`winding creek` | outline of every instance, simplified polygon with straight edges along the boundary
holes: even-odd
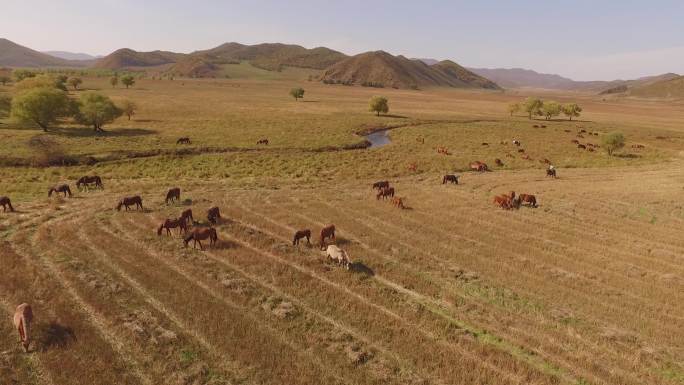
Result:
[[[386,130],[381,130],[373,132],[364,136],[367,141],[370,142],[370,146],[367,148],[376,148],[381,147],[387,145],[391,143],[388,133],[389,129],[384,129]]]

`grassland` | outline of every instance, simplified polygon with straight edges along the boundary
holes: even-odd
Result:
[[[131,120],[119,119],[101,137],[67,123],[50,134],[70,155],[93,157],[94,164],[45,168],[5,165],[0,171],[0,194],[12,196],[17,213],[0,213],[0,304],[8,316],[19,302],[30,301],[37,315],[35,353],[23,354],[7,321],[0,326],[0,375],[22,384],[282,384],[684,384],[684,291],[682,187],[684,183],[684,109],[676,102],[647,102],[634,99],[605,100],[584,94],[544,95],[548,99],[579,102],[586,111],[579,122],[544,122],[506,116],[505,105],[527,93],[442,90],[407,91],[324,85],[306,81],[306,76],[286,73],[273,79],[159,80],[140,80],[133,89],[111,89],[105,79],[87,78],[83,87],[137,102],[141,111]],[[158,237],[155,229],[163,219],[191,206],[200,223],[207,208],[218,204],[225,218],[218,227],[220,244],[204,252],[184,248],[178,237]],[[316,248],[290,246],[293,230],[309,227],[315,232],[327,222],[338,226],[338,242],[356,262],[351,273],[327,263]],[[591,132],[622,131],[628,139],[628,147],[614,157],[581,151],[571,144],[580,126]],[[0,158],[30,161],[35,155],[26,143],[41,132],[4,120],[0,126]],[[104,178],[105,190],[47,199],[47,186],[95,172]],[[511,190],[536,194],[541,207],[508,212],[491,205],[492,196]],[[410,208],[399,211],[373,197],[369,183],[388,178]],[[357,131],[389,126],[392,144],[378,149],[343,149],[360,141]],[[147,211],[126,213],[111,210],[121,195],[142,194]],[[377,118],[366,111],[369,97],[380,92],[390,98],[391,116]],[[482,175],[463,171],[473,159],[492,163],[496,157],[506,164]],[[186,203],[166,206],[163,200],[167,187],[181,186]],[[541,159],[550,159],[559,170],[559,180],[545,179]],[[441,175],[450,171],[462,174],[459,186],[441,186]],[[289,88],[301,85],[307,90],[304,102],[288,98]],[[509,141],[517,138],[534,161],[523,160]],[[194,143],[180,152],[175,140],[188,135]],[[272,142],[267,148],[254,143],[264,136]],[[452,155],[438,155],[437,146],[446,146]],[[579,140],[601,143],[600,136]],[[417,171],[408,171],[408,163],[417,163]]]

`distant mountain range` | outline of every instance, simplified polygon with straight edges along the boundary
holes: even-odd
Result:
[[[83,61],[93,61],[98,59],[103,56],[95,56],[83,53],[76,53],[65,51],[43,51],[42,53],[62,59],[76,61],[74,60]]]
[[[0,66],[15,67],[28,67],[32,68],[49,67],[83,67],[89,64],[85,62],[72,60],[68,60],[39,52],[17,44],[4,38],[0,38]]]

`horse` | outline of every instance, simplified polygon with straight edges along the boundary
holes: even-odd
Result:
[[[3,212],[6,212],[7,208],[8,206],[10,210],[10,211],[14,213],[14,209],[9,198],[10,197],[3,196],[1,197],[0,198],[0,206],[1,204],[3,208]]]
[[[413,172],[417,171],[417,164],[415,163],[411,163],[410,165],[409,163],[408,170]]]
[[[330,224],[322,228],[320,232],[320,245],[322,249],[325,248],[325,239],[328,238],[332,239],[334,242],[335,238],[335,229],[336,231],[334,224]]]
[[[49,189],[48,193],[48,197],[52,197],[51,196],[53,192],[58,193],[63,193],[65,198],[68,194],[70,198],[72,195],[71,191],[68,185],[67,184],[63,184],[63,185],[54,186]]]
[[[182,212],[180,217],[190,224],[192,224],[194,221],[193,215],[191,209],[187,209]]]
[[[458,184],[458,176],[451,174],[447,174],[449,175],[444,175],[443,178],[442,184],[452,183],[453,184]]]
[[[81,186],[85,187],[86,191],[90,188],[90,184],[94,184],[97,188],[103,189],[103,185],[100,177],[96,175],[92,175],[94,176],[84,176],[79,179],[76,184],[78,189],[81,190]]]
[[[514,199],[507,195],[504,194],[499,196],[495,196],[493,200],[493,203],[504,209],[508,210],[513,208],[514,207],[513,203]]]
[[[33,314],[32,309],[30,305],[26,303],[22,303],[16,308],[13,319],[14,325],[18,332],[20,337],[20,341],[24,348],[25,352],[28,352],[30,343],[30,326],[32,322],[33,318]]]
[[[495,160],[495,164],[499,167],[503,167],[504,165],[502,161],[500,160],[502,159],[496,158]]]
[[[486,142],[482,142],[481,146],[482,145],[483,146],[487,146],[490,144]]]
[[[390,186],[390,185],[388,181],[380,181],[373,183],[372,188],[375,189],[381,190]]]
[[[394,197],[395,191],[393,187],[387,187],[382,189],[377,193],[376,198],[378,200],[383,197],[383,200],[388,197]]]
[[[183,232],[187,234],[188,228],[186,219],[182,217],[172,220],[167,218],[160,226],[157,231],[159,237],[161,235],[163,229],[166,229],[167,235],[171,235],[171,229],[178,227],[179,229],[179,236]]]
[[[577,139],[573,139],[572,141],[571,139],[571,143],[575,144],[579,144],[579,141]]]
[[[170,200],[172,202],[175,200],[180,200],[180,195],[181,191],[180,188],[176,187],[169,190],[168,191],[165,199],[165,203],[168,204]]]
[[[120,200],[116,207],[116,210],[119,211],[123,205],[125,207],[125,211],[128,211],[130,206],[131,206],[135,205],[137,210],[138,208],[143,211],[142,199],[140,196],[133,196],[129,197],[125,197]]]
[[[488,171],[488,167],[486,164],[479,161],[475,161],[470,164],[470,168],[475,171],[482,172]]]
[[[405,207],[403,203],[403,198],[399,197],[393,197],[391,202],[393,206],[398,207],[396,208],[404,209]]]
[[[176,144],[191,144],[190,138],[188,137],[182,137],[177,140]]]
[[[527,154],[523,154],[521,157],[522,159],[527,160],[532,160],[532,158]]]
[[[422,137],[418,137],[417,136],[416,141],[419,143],[423,144],[425,143],[425,139]]]
[[[326,249],[326,257],[336,262],[341,265],[348,270],[350,269],[352,263],[347,253],[335,245],[329,245]]]
[[[520,194],[517,199],[518,205],[526,204],[530,206],[531,207],[537,207],[537,203],[536,198],[534,195],[526,194]]]
[[[301,238],[306,238],[307,242],[307,245],[311,245],[310,244],[311,231],[309,229],[305,229],[303,230],[299,230],[295,232],[293,240],[293,245],[298,245]]]
[[[186,236],[183,241],[186,248],[191,240],[195,241],[193,242],[193,248],[195,248],[198,243],[202,251],[203,247],[201,241],[206,239],[210,239],[210,246],[215,245],[218,239],[216,230],[212,227],[207,228],[196,228]]]
[[[542,128],[546,128],[548,126],[544,125],[539,126]]]
[[[517,152],[520,153],[525,153],[525,150],[521,148],[522,149],[518,149]]]
[[[578,144],[577,148],[580,149],[586,149],[586,146],[582,144]]]
[[[517,140],[513,140],[513,141],[512,143],[517,146],[520,146],[521,144],[521,142]]]
[[[546,172],[546,176],[548,177],[557,178],[556,171],[555,169],[547,169]]]
[[[255,143],[258,145],[263,144],[263,145],[267,145],[269,144],[269,140],[265,138],[259,140]]]
[[[220,212],[218,207],[211,207],[207,212],[207,219],[210,223],[215,224],[217,223],[217,219],[221,218]]]

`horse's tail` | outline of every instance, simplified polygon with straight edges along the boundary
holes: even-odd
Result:
[[[54,190],[54,188],[50,188],[48,192],[48,197],[52,197],[51,196]]]

